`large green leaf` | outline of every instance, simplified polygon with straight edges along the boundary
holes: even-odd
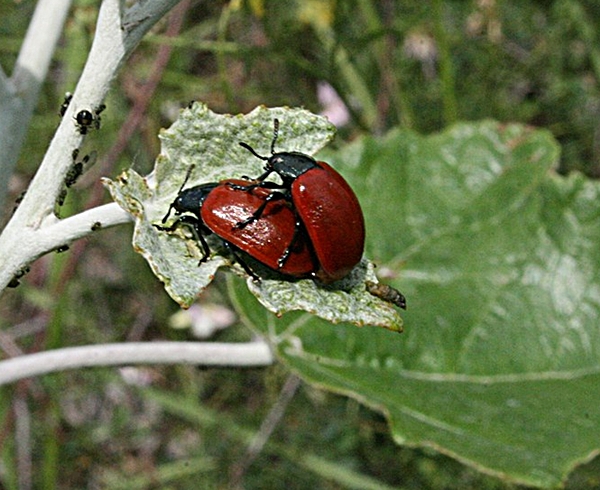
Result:
[[[348,177],[363,205],[367,222],[368,255],[380,266],[378,272],[407,295],[406,329],[402,337],[382,330],[337,327],[305,314],[294,313],[277,320],[266,314],[241,288],[230,288],[244,321],[268,336],[282,360],[305,378],[325,388],[354,397],[386,414],[394,437],[399,443],[432,447],[507,480],[538,486],[556,486],[575,465],[588,459],[600,448],[600,245],[600,185],[576,174],[566,179],[553,173],[560,152],[549,133],[520,126],[486,122],[459,125],[441,134],[425,137],[406,131],[392,131],[384,139],[363,138],[338,153],[327,154],[327,159]]]

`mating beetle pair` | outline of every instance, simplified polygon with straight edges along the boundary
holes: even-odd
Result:
[[[169,227],[157,226],[161,230],[172,231],[181,223],[190,225],[202,247],[203,255],[201,262],[206,261],[211,251],[204,237],[212,232],[220,238],[242,267],[254,278],[259,279],[245,262],[239,251],[275,271],[293,278],[312,277],[323,283],[330,283],[345,277],[360,261],[363,253],[365,236],[364,218],[357,198],[342,176],[327,164],[300,152],[275,152],[279,124],[276,118],[270,156],[262,156],[246,143],[239,144],[265,162],[265,172],[256,178],[231,179],[184,189],[185,181],[162,221],[164,225],[172,211],[181,216]],[[272,173],[277,173],[282,180],[281,184],[264,180]]]

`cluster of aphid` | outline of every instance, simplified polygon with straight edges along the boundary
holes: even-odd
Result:
[[[64,183],[65,185],[57,197],[56,202],[57,207],[62,207],[66,198],[68,189],[74,185],[85,170],[95,162],[96,156],[96,151],[84,156],[81,160],[78,159],[79,153],[79,149],[77,148],[72,151],[72,158],[73,162],[65,177]],[[79,111],[74,117],[77,130],[81,135],[87,135],[90,130],[95,129],[100,129],[101,123],[101,119],[100,115],[106,108],[106,104],[102,104],[92,110],[84,109]],[[73,97],[71,93],[67,92],[59,110],[59,117],[64,117]]]
[[[65,177],[64,186],[59,193],[56,200],[56,207],[59,208],[64,204],[67,194],[68,189],[75,184],[78,179],[86,169],[94,163],[96,158],[96,151],[92,152],[81,159],[78,158],[79,154],[79,149],[75,148],[72,153],[72,158],[73,162]],[[105,110],[106,106],[102,104],[93,110],[82,109],[74,116],[76,128],[80,134],[85,135],[92,129],[100,129],[101,123],[101,119],[100,114]],[[28,265],[18,271],[8,285],[8,287],[16,287],[20,285],[20,280],[29,270]],[[67,92],[58,112],[60,117],[64,116],[73,97],[71,93]],[[15,201],[14,213],[24,197],[25,191]],[[69,249],[68,245],[65,244],[54,250],[59,253]],[[91,227],[92,231],[99,229],[102,223],[96,222]]]

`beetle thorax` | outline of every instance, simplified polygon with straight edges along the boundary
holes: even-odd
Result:
[[[293,180],[308,171],[318,166],[315,160],[308,155],[297,152],[282,152],[280,153],[276,153],[270,157],[267,163],[267,166],[278,174],[284,182]]]
[[[208,195],[218,184],[209,183],[211,184],[203,184],[181,191],[174,201],[172,206],[177,214],[187,213],[191,213],[199,217],[200,210],[204,201]]]

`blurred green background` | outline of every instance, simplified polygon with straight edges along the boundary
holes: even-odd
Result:
[[[398,125],[426,134],[440,130],[456,121],[490,118],[548,128],[562,145],[561,173],[580,171],[595,179],[600,175],[600,42],[600,6],[594,1],[473,0],[467,1],[344,0],[195,2],[185,0],[144,39],[109,92],[102,130],[87,137],[83,152],[97,151],[99,161],[70,191],[59,215],[66,216],[110,199],[98,181],[100,176],[113,176],[132,165],[142,175],[150,170],[159,151],[158,130],[169,126],[190,100],[202,100],[214,111],[228,113],[247,112],[259,104],[301,106],[317,113],[324,112],[340,125],[335,145],[340,146],[364,133],[382,134]],[[276,365],[266,369],[200,369],[184,366],[86,370],[49,376],[0,388],[0,490],[17,488],[18,474],[31,470],[35,488],[303,488],[502,489],[515,487],[484,475],[434,451],[399,447],[391,441],[384,418],[353,401],[293,381],[283,367]],[[132,340],[193,339],[191,332],[168,326],[178,308],[130,245],[131,226],[101,231],[75,244],[68,253],[51,255],[35,262],[19,288],[0,298],[0,330],[24,352],[76,345]],[[15,200],[35,172],[59,121],[58,111],[66,91],[73,91],[91,45],[99,2],[74,1],[47,83],[43,88],[17,171],[9,180]],[[0,64],[10,73],[36,2],[0,0]],[[276,403],[287,406],[268,443],[254,455],[247,445]],[[594,460],[571,475],[567,488],[599,488],[600,466]],[[201,298],[202,305],[228,305],[222,276]],[[249,340],[250,332],[238,324],[215,335],[217,341]],[[174,413],[168,397],[178,398],[183,413]],[[23,454],[24,438],[29,433],[28,454]]]

